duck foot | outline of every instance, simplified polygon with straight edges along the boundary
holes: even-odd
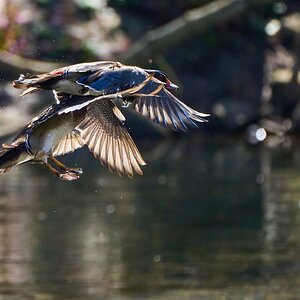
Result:
[[[62,173],[58,174],[58,177],[62,180],[69,181],[73,181],[78,179],[81,177],[77,174],[73,173]]]
[[[42,162],[48,169],[48,170],[60,179],[62,180],[69,181],[73,181],[79,179],[80,175],[81,173],[82,175],[82,170],[79,168],[67,168],[70,170],[63,169],[64,172],[60,172],[54,168],[48,163],[46,162]]]
[[[56,157],[51,156],[50,158],[55,165],[60,168],[60,170],[66,173],[70,174],[74,174],[81,175],[83,173],[82,168],[74,168],[68,167],[66,166],[55,158]]]
[[[67,173],[65,174],[74,174],[79,175],[83,174],[83,172],[82,168],[76,168],[64,167],[66,168],[61,169]]]

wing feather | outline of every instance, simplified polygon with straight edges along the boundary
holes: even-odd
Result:
[[[182,102],[164,87],[163,88],[160,82],[154,78],[151,78],[144,87],[139,90],[139,94],[137,94],[132,102],[131,108],[141,114],[145,117],[160,124],[171,128],[176,131],[179,129],[183,131],[187,131],[187,127],[197,127],[196,122],[203,122],[208,121],[204,118],[210,115],[196,111]]]
[[[80,133],[80,135],[84,142],[96,158],[100,160],[101,164],[108,167],[109,171],[114,172],[121,176],[125,174],[129,177],[133,177],[133,171],[141,175],[142,175],[141,165],[146,165],[140,153],[128,132],[120,120],[118,113],[116,117],[116,113],[115,104],[110,100],[104,99],[88,104],[87,109],[86,118],[78,125],[77,129]]]
[[[54,156],[58,156],[73,152],[77,149],[83,147],[85,144],[79,133],[75,131],[73,131],[73,132],[69,134],[64,138],[53,148],[52,152]]]

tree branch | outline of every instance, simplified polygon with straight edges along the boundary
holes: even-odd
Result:
[[[249,6],[257,6],[274,2],[274,0],[216,0],[208,5],[188,11],[181,16],[160,27],[150,31],[142,38],[133,44],[121,60],[130,63],[135,63],[138,59],[147,57],[152,53],[156,51],[161,51],[174,45],[196,32],[203,32],[214,25],[230,21],[231,20],[245,12]]]
[[[15,54],[10,53],[6,51],[0,51],[0,64],[10,68],[12,67],[16,70],[22,72],[43,73],[48,72],[51,70],[56,69],[62,67],[62,65],[58,63],[40,61],[24,57],[19,56]]]
[[[131,63],[135,64],[141,60],[143,61],[153,53],[169,48],[180,42],[195,32],[203,32],[214,25],[227,22],[239,16],[247,10],[251,6],[255,7],[275,2],[275,0],[217,0],[205,6],[188,11],[181,16],[164,25],[145,34],[145,36],[133,44],[127,52],[127,53],[119,58],[121,62]],[[8,67],[12,67],[21,72],[43,73],[64,66],[59,63],[40,61],[23,57],[4,51],[0,51],[0,65]]]

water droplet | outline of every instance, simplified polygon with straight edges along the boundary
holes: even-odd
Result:
[[[275,3],[274,3],[273,7],[273,11],[277,14],[282,14],[286,13],[287,9],[287,7],[285,3],[283,2],[277,2]]]
[[[161,255],[156,255],[153,257],[153,261],[156,263],[160,262],[161,260]]]
[[[99,242],[102,244],[106,243],[108,239],[107,238],[103,232],[101,232],[98,237]]]
[[[262,141],[266,139],[267,135],[267,133],[265,129],[258,126],[259,125],[253,124],[249,126],[247,130],[247,136],[248,140],[251,144],[255,144]]]
[[[115,205],[111,204],[109,204],[108,206],[107,204],[106,211],[108,214],[113,214],[114,213],[116,209]]]
[[[216,103],[212,108],[214,114],[218,116],[219,118],[223,118],[226,117],[227,113],[227,111],[223,104],[221,103]]]
[[[256,177],[256,183],[259,184],[259,185],[264,183],[264,175],[262,174],[258,174]]]
[[[275,19],[274,19],[267,23],[267,25],[265,27],[265,31],[267,35],[272,36],[276,35],[279,31],[281,28],[281,24],[279,20]]]
[[[262,141],[266,138],[267,134],[265,129],[263,128],[259,128],[256,132],[256,137],[258,141]]]

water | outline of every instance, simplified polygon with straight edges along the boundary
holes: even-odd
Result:
[[[291,146],[273,149],[263,146],[249,146],[242,141],[227,139],[174,141],[140,146],[148,165],[144,169],[145,175],[132,180],[108,173],[86,150],[78,151],[67,158],[68,165],[78,164],[85,170],[79,182],[61,182],[40,165],[27,165],[21,166],[0,178],[0,299],[185,299],[300,299],[300,293],[300,143],[294,141]]]

